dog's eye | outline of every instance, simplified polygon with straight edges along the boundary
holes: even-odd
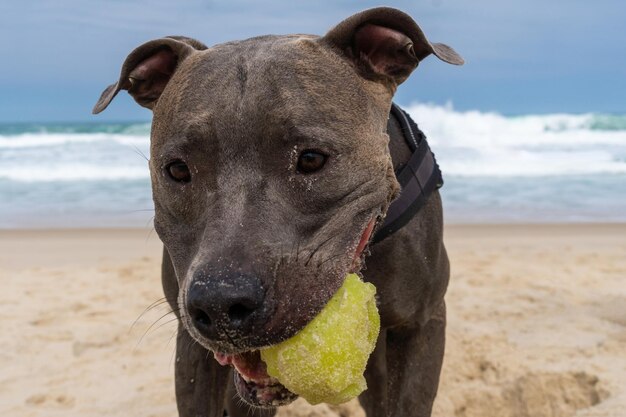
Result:
[[[305,150],[300,154],[297,165],[297,169],[299,173],[307,174],[315,172],[321,169],[324,165],[326,161],[327,156],[317,151],[309,150]]]
[[[187,165],[183,161],[177,160],[167,165],[166,170],[171,179],[175,181],[179,182],[188,183],[191,179],[191,174]]]

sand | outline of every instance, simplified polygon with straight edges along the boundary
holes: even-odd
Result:
[[[505,417],[626,416],[626,225],[493,225],[451,226],[446,229],[446,240],[452,264],[452,279],[447,297],[449,320],[447,349],[439,395],[433,412],[434,417]],[[0,338],[0,415],[16,417],[37,416],[175,416],[173,388],[173,357],[175,325],[165,305],[148,306],[162,297],[159,279],[160,245],[153,232],[132,230],[0,231],[0,299],[2,323]],[[335,417],[364,416],[356,403],[341,407],[318,406],[312,409],[301,401],[280,411],[280,416]]]

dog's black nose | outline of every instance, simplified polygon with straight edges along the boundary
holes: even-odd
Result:
[[[239,332],[243,334],[251,330],[253,320],[256,312],[262,307],[264,299],[264,291],[260,281],[254,276],[240,273],[217,276],[203,272],[196,272],[194,276],[187,295],[187,309],[195,327],[199,330],[201,334],[210,339],[222,339],[225,333]]]

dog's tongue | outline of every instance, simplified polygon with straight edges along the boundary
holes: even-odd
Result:
[[[228,355],[217,352],[213,355],[220,365],[233,365],[238,372],[247,380],[251,380],[261,382],[267,382],[270,378],[267,372],[266,364],[261,359],[259,350],[235,355]]]

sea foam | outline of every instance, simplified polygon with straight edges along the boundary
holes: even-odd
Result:
[[[439,106],[423,104],[407,106],[408,111],[427,135],[430,143],[445,174],[466,177],[510,177],[571,176],[585,174],[626,174],[626,117],[587,114],[581,115],[555,114],[506,117],[499,114],[473,111],[462,112],[456,111],[450,106]]]
[[[516,177],[571,176],[601,174],[626,174],[626,116],[587,114],[578,115],[564,114],[534,115],[507,117],[496,113],[473,111],[455,111],[453,107],[424,104],[413,104],[405,107],[426,134],[445,175],[468,177]],[[16,125],[0,127],[0,178],[18,181],[55,181],[110,180],[148,178],[149,174],[143,156],[149,157],[149,125],[145,123],[132,124],[90,125],[81,124],[53,125]]]
[[[450,105],[413,104],[405,107],[426,134],[443,172],[445,184],[441,192],[447,222],[550,221],[626,221],[626,116],[594,114],[563,114],[507,116],[491,112],[457,111]],[[114,124],[29,124],[0,125],[0,228],[27,227],[128,225],[144,227],[153,215],[148,166],[150,123],[118,123]]]

